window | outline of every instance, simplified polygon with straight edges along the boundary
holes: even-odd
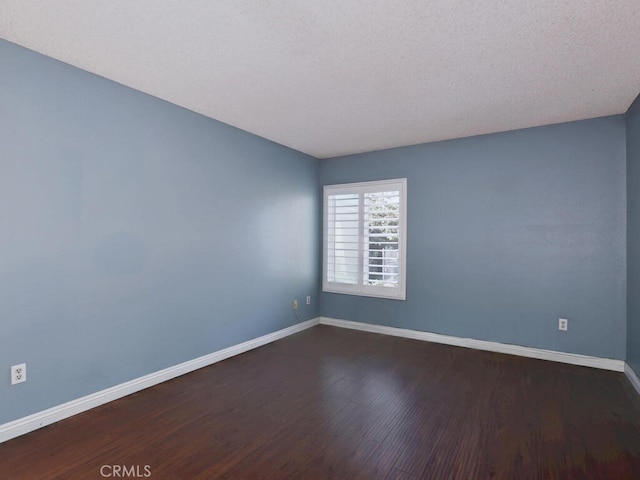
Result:
[[[405,300],[406,230],[406,178],[394,180],[325,186],[324,193],[323,291],[348,294],[398,299]]]

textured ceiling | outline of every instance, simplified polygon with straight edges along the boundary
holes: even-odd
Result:
[[[191,0],[0,0],[0,37],[68,63],[319,158],[622,113],[640,92],[640,0],[403,0]]]

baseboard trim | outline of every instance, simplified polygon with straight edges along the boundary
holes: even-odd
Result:
[[[196,370],[289,336],[312,327],[319,323],[319,318],[315,318],[257,338],[212,353],[129,381],[71,401],[25,417],[0,425],[0,443],[25,434],[56,422],[142,390]]]
[[[620,372],[625,371],[625,362],[620,360],[596,357],[541,349],[516,345],[472,339],[399,328],[330,318],[320,317],[319,322],[320,324],[406,338],[494,352],[539,359]]]
[[[636,373],[631,366],[627,363],[625,363],[625,365],[624,372],[629,381],[635,389],[636,390],[639,395],[640,393],[640,379]]]

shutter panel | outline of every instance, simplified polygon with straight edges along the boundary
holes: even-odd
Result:
[[[364,214],[363,285],[373,285],[387,287],[397,287],[399,282],[399,246],[400,236],[399,227],[400,191],[386,191],[382,192],[364,193]]]
[[[327,203],[327,270],[326,275],[327,281],[348,284],[357,284],[359,279],[358,262],[359,236],[359,194],[329,195]]]

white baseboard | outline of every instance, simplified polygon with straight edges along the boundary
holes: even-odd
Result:
[[[624,371],[626,376],[632,385],[634,387],[638,394],[640,394],[640,379],[636,373],[628,363],[625,363],[625,367]]]
[[[320,317],[319,322],[321,324],[370,332],[413,339],[488,351],[577,365],[621,372],[625,371],[625,362],[620,360],[596,357],[541,349],[516,345],[465,338],[420,331],[342,320],[324,317]]]
[[[77,414],[177,377],[283,338],[319,324],[319,319],[315,318],[292,326],[245,342],[135,379],[83,397],[13,421],[0,425],[0,443],[30,432]]]

